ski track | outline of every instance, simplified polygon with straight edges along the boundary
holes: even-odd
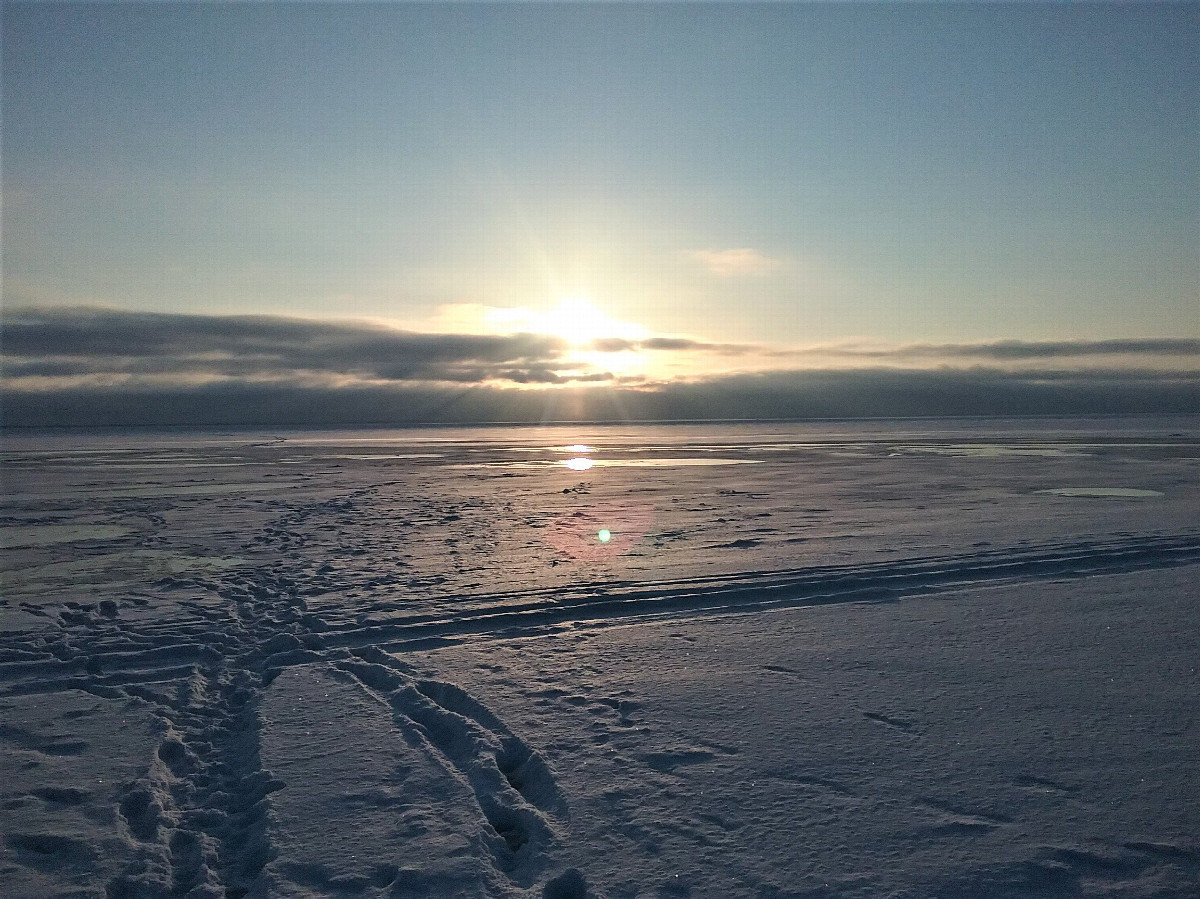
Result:
[[[544,637],[574,626],[594,627],[811,605],[890,601],[960,588],[1153,569],[1200,562],[1200,532],[1052,544],[878,563],[825,566],[645,583],[593,583],[561,589],[449,597],[433,612],[410,611],[399,598],[389,612],[340,620],[309,613],[299,576],[287,563],[232,569],[189,582],[220,597],[222,604],[189,604],[167,621],[124,621],[113,603],[66,603],[53,630],[0,632],[0,696],[45,694],[74,689],[113,699],[137,697],[156,710],[165,731],[146,775],[123,787],[117,810],[119,827],[137,851],[107,886],[107,899],[189,895],[236,899],[264,894],[264,869],[274,856],[268,833],[270,794],[285,785],[262,768],[257,707],[273,679],[287,666],[328,663],[390,709],[397,729],[422,741],[434,758],[471,790],[480,811],[481,833],[497,870],[518,888],[527,888],[546,872],[547,854],[568,816],[567,803],[547,763],[484,705],[455,685],[420,676],[395,656],[405,650],[476,640]],[[313,511],[345,512],[353,497],[293,510],[265,532],[280,549],[304,544],[300,526]],[[931,804],[947,817],[946,826],[975,831],[1004,825],[1004,820]],[[1116,865],[1136,866],[1173,848],[1128,845]],[[1059,855],[1052,860],[1062,866],[1112,873],[1108,861]],[[569,871],[546,883],[547,895],[583,895]],[[911,735],[911,723],[869,710],[865,718]],[[19,746],[38,739],[14,726],[3,726],[0,736]],[[68,754],[82,750],[68,740],[35,747],[46,753]],[[689,758],[648,760],[667,772]],[[1068,789],[1038,780],[1030,788]]]

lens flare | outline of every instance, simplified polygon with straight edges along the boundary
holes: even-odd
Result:
[[[541,531],[542,537],[554,550],[580,563],[604,562],[619,564],[618,560],[632,551],[651,529],[655,516],[655,510],[652,504],[636,501],[591,503],[585,497],[576,497],[571,507],[565,510]]]

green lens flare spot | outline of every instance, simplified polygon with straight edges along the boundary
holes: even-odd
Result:
[[[598,533],[598,538],[601,543],[607,543],[611,540],[612,536],[611,532],[607,529],[601,529]]]

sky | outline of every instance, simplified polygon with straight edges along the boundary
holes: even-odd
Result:
[[[228,409],[253,396],[335,396],[365,395],[361,409],[400,409],[405,391],[460,403],[459,415],[635,414],[685,416],[942,413],[931,378],[963,397],[953,409],[993,411],[1001,381],[1011,390],[1001,412],[1200,410],[1200,3],[106,3],[4,2],[2,11],[3,423],[63,424],[134,420],[138,399],[164,423],[271,414]],[[832,378],[857,398],[813,406]],[[520,396],[517,392],[589,390],[584,401]],[[889,400],[880,382],[906,385],[907,404]]]

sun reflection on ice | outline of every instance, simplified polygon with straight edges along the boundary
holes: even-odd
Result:
[[[576,471],[585,471],[591,469],[594,464],[593,460],[587,457],[580,456],[565,460],[563,464],[569,469]]]

